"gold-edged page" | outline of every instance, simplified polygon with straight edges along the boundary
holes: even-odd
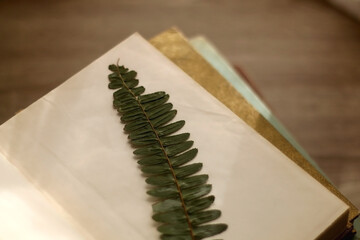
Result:
[[[359,210],[344,196],[314,167],[266,120],[255,108],[244,99],[238,91],[234,88],[191,46],[184,35],[177,28],[172,28],[156,36],[149,40],[151,44],[155,47],[172,61],[203,87],[230,109],[256,131],[275,146],[289,158],[302,168],[329,190],[343,201],[350,207],[350,211],[348,221],[348,228],[352,228],[352,222],[359,214]]]
[[[333,239],[346,227],[348,206],[261,136],[223,104],[138,34],[135,34],[116,46],[58,87],[15,116],[0,127],[0,153],[23,173],[32,183],[55,201],[84,229],[95,239],[117,240],[122,239],[146,240],[160,238],[152,217],[152,202],[146,193],[147,186],[139,168],[117,112],[112,106],[112,91],[107,88],[108,65],[115,63],[120,57],[120,64],[137,71],[140,82],[146,89],[146,93],[165,90],[170,96],[170,101],[178,111],[174,120],[185,120],[186,124],[180,132],[189,132],[196,148],[200,150],[194,162],[204,163],[201,173],[209,174],[209,183],[213,186],[211,192],[216,198],[213,208],[222,210],[222,216],[216,222],[223,222],[229,225],[229,229],[215,237],[226,239],[314,239],[320,237],[334,222],[339,222],[331,236],[327,235],[327,239]]]

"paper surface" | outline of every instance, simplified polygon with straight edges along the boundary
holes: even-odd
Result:
[[[191,138],[200,152],[194,162],[204,162],[203,172],[210,175],[209,183],[213,184],[212,194],[216,196],[214,207],[222,210],[223,215],[219,221],[229,224],[229,229],[217,237],[228,239],[314,239],[332,222],[347,211],[348,207],[247,125],[227,108],[137,34],[135,34],[114,48],[56,89],[45,96],[0,127],[0,151],[7,159],[21,170],[36,186],[44,191],[55,200],[85,229],[96,239],[157,239],[159,234],[151,217],[151,202],[146,194],[147,186],[134,158],[118,115],[112,107],[112,92],[107,87],[108,65],[116,62],[120,57],[120,64],[137,71],[140,82],[146,89],[147,93],[163,90],[170,94],[170,101],[178,111],[177,120],[182,119],[187,121],[182,131],[191,133]]]
[[[31,184],[27,180],[19,171],[0,154],[0,239],[8,240],[47,240],[51,239],[56,240],[92,240],[92,238],[79,228],[65,212],[56,204],[50,201]]]

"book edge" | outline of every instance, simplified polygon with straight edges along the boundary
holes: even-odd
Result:
[[[167,57],[171,60],[196,81],[233,111],[237,115],[245,121],[248,125],[270,142],[293,161],[336,196],[349,206],[349,210],[347,215],[347,229],[352,228],[354,219],[359,216],[359,210],[344,196],[312,165],[292,146],[290,142],[286,139],[250,104],[215,70],[189,43],[185,36],[175,27],[174,27],[157,35],[149,40],[150,43]],[[210,70],[215,76],[222,87],[231,92],[227,92],[227,97],[221,96],[221,94],[216,94],[209,84],[207,85],[201,81],[203,76],[197,74],[194,70],[189,68],[181,58],[175,54],[171,52],[170,44],[174,44],[174,42],[180,42],[182,46],[186,45],[187,49],[186,54],[191,54],[196,57],[197,61],[201,61],[203,66]],[[246,108],[254,117],[250,118],[245,116],[244,112],[235,107],[231,102],[241,103],[243,108]]]

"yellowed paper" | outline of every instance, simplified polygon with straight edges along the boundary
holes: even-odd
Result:
[[[191,133],[191,139],[195,141],[195,146],[200,150],[195,162],[202,162],[204,166],[202,171],[210,176],[209,183],[213,184],[212,194],[216,196],[214,207],[222,210],[223,215],[218,221],[229,224],[229,230],[216,237],[227,239],[315,239],[333,223],[347,216],[348,206],[331,193],[243,121],[139,35],[135,34],[118,45],[60,86],[49,93],[0,127],[0,153],[9,161],[21,170],[34,185],[43,191],[61,206],[72,218],[95,239],[135,239],[144,240],[160,238],[152,218],[151,201],[145,192],[148,188],[133,156],[133,152],[116,111],[112,107],[112,92],[107,87],[108,65],[116,62],[120,57],[120,63],[138,72],[138,77],[148,93],[161,90],[170,94],[170,99],[178,113],[175,120],[184,119],[187,123],[182,131]],[[336,231],[335,235],[346,226],[344,222]]]
[[[0,154],[0,239],[8,240],[47,240],[51,239],[56,240],[93,240],[85,231],[78,227],[76,223],[72,221],[71,217],[62,210],[62,208],[47,198],[26,179],[5,157]]]

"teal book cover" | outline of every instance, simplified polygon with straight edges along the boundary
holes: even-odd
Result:
[[[318,165],[310,156],[306,151],[295,139],[279,120],[276,118],[269,108],[251,87],[243,77],[237,73],[237,72],[233,67],[212,43],[208,39],[203,36],[195,36],[197,37],[190,38],[189,42],[196,51],[205,59],[237,90],[255,109],[263,115],[265,119],[269,121],[273,126],[278,131],[301,153],[307,161],[308,161],[329,181],[331,181],[322,170]],[[360,220],[358,217],[354,222],[354,227],[357,232],[353,239],[356,240],[360,239]]]

